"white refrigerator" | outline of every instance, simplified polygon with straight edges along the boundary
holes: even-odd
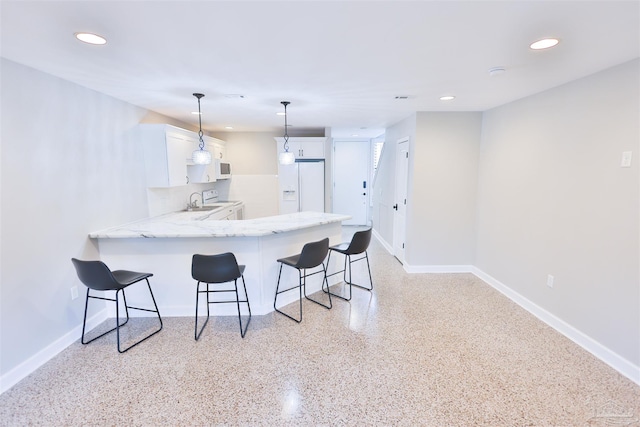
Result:
[[[279,202],[280,214],[285,214],[306,211],[325,212],[324,203],[325,199],[324,184],[324,160],[297,160],[294,164],[288,165],[279,165]]]

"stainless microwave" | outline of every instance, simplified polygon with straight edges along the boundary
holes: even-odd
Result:
[[[224,162],[223,162],[219,159],[214,159],[215,163],[216,179],[220,180],[221,179],[229,179],[231,176],[231,167],[230,163]]]

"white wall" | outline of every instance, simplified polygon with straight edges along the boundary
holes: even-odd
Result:
[[[69,258],[98,258],[97,247],[86,237],[89,231],[137,219],[147,215],[142,150],[130,137],[130,131],[147,112],[101,94],[3,59],[2,66],[2,165],[1,177],[2,219],[1,326],[2,355],[0,373],[5,373],[76,327],[82,320],[84,298],[70,300],[70,287],[79,283]]]
[[[636,60],[531,97],[488,111],[484,115],[479,181],[478,224],[476,266],[527,299],[637,366],[640,366],[639,189],[640,131],[639,88],[640,62]],[[622,151],[634,151],[633,167],[620,168]],[[546,286],[548,274],[555,276],[553,289]]]
[[[373,187],[373,219],[375,232],[391,247],[393,243],[393,205],[399,202],[395,197],[395,165],[396,147],[398,140],[409,137],[409,170],[405,266],[409,270],[473,265],[475,257],[475,236],[478,159],[482,119],[482,113],[446,113],[418,112],[387,129],[384,148]]]
[[[280,134],[264,132],[227,132],[214,134],[216,138],[226,141],[227,156],[232,166],[232,178],[226,183],[216,183],[216,187],[220,187],[220,195],[222,199],[245,201],[245,219],[249,219],[275,215],[278,215],[278,177],[276,142],[274,138]]]
[[[436,266],[473,265],[475,257],[475,242],[476,202],[478,163],[482,114],[477,112],[461,113],[445,113],[419,112],[416,118],[416,135],[411,145],[410,168],[410,176],[405,259],[409,266]]]
[[[40,354],[59,350],[79,338],[84,306],[83,294],[86,288],[80,283],[70,261],[70,257],[99,259],[96,243],[86,237],[89,232],[147,216],[147,199],[142,148],[131,136],[133,128],[142,121],[176,123],[172,120],[2,58],[1,63],[1,171],[0,175],[2,215],[0,225],[0,376],[2,388],[20,375],[26,363],[26,373],[41,361]],[[77,286],[81,297],[72,301],[69,294],[71,286]]]

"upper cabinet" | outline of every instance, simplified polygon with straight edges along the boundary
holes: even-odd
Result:
[[[199,138],[197,133],[166,124],[142,124],[138,126],[139,136],[144,148],[145,168],[148,187],[173,187],[185,185],[192,183],[201,183],[212,182],[216,180],[214,161],[209,165],[194,165],[191,159],[193,151],[199,148]],[[207,150],[211,152],[213,159],[227,155],[220,147],[224,148],[224,141],[206,136],[203,137]]]
[[[289,150],[288,151],[293,153],[296,159],[325,159],[325,145],[327,138],[325,137],[290,137],[288,141]],[[278,153],[284,152],[284,137],[276,137]]]
[[[143,124],[139,126],[140,138],[144,148],[145,168],[148,187],[174,187],[188,184],[187,162],[191,155],[195,141],[193,132],[187,131],[173,126],[161,124]]]
[[[210,142],[213,147],[213,153],[212,151],[213,159],[217,159],[225,161],[227,160],[227,155],[225,142],[214,138],[209,137]]]

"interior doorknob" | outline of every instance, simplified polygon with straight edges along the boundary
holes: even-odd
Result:
[[[393,206],[393,210],[394,208],[397,212],[398,208],[398,204],[396,204]]]

